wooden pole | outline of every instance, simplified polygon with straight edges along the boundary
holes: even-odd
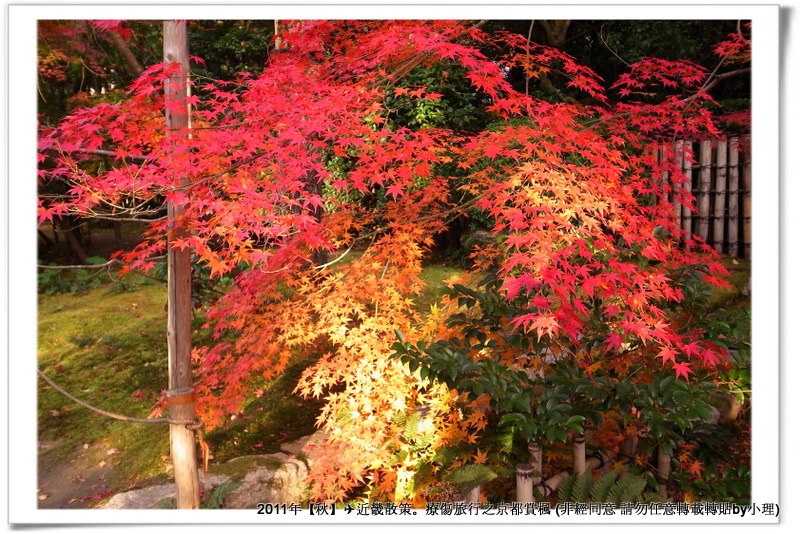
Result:
[[[191,359],[191,250],[168,247],[168,326],[169,386],[167,397],[171,418],[185,420],[196,418],[193,397]],[[181,72],[165,81],[166,121],[167,137],[174,142],[170,157],[174,169],[181,158],[178,147],[188,128],[188,109],[185,104],[189,60],[186,21],[165,21],[163,25],[164,62],[168,64],[179,63]],[[199,483],[194,432],[182,424],[170,424],[170,448],[177,493],[177,508],[182,509],[199,509]],[[186,235],[186,230],[180,218],[184,207],[168,202],[168,242]],[[187,185],[189,180],[186,174],[180,173],[177,185]]]
[[[750,259],[751,255],[751,154],[750,139],[748,135],[745,144],[743,154],[743,166],[742,170],[744,191],[743,202],[743,221],[744,243],[744,255],[746,259]]]
[[[732,257],[738,257],[739,251],[738,222],[739,202],[739,166],[738,151],[739,151],[738,138],[733,137],[729,141],[728,159],[729,163],[728,184],[728,254]]]
[[[714,204],[713,241],[712,245],[716,251],[722,253],[724,241],[725,217],[725,204],[727,177],[727,167],[728,163],[727,152],[727,140],[721,140],[717,142],[717,155],[716,172],[714,190],[715,200]]]
[[[697,235],[703,242],[708,242],[709,236],[710,193],[711,179],[711,144],[710,140],[703,140],[700,145],[700,161],[699,190],[697,200],[698,216],[699,220],[697,228]]]
[[[681,156],[682,168],[685,176],[683,184],[683,195],[684,201],[688,200],[692,195],[693,168],[692,157],[687,155],[687,151],[691,151],[693,144],[689,141],[685,141],[681,148]],[[682,208],[683,229],[689,238],[692,233],[692,209],[687,205],[683,205]]]
[[[682,185],[680,181],[676,181],[673,177],[672,182],[672,194],[674,210],[675,224],[676,231],[681,228],[681,215],[682,211],[681,202],[681,193]],[[678,169],[683,169],[683,141],[679,141],[673,144],[673,156],[675,159],[675,164]]]
[[[658,454],[658,463],[657,480],[659,484],[658,489],[658,494],[663,498],[667,498],[667,483],[669,479],[669,475],[671,470],[671,457],[663,448],[659,447]]]

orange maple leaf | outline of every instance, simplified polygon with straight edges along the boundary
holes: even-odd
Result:
[[[701,462],[697,460],[696,460],[688,467],[688,471],[690,472],[699,478],[702,478],[702,474],[703,466]]]

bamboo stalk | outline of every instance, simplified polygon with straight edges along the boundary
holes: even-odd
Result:
[[[685,141],[682,149],[681,156],[682,167],[685,178],[682,184],[683,189],[682,196],[685,203],[692,195],[692,179],[693,175],[692,168],[693,164],[691,156],[686,153],[692,151],[692,142]],[[685,204],[682,207],[682,222],[683,228],[688,238],[692,233],[692,211],[689,205]]]
[[[533,497],[533,478],[534,470],[532,465],[527,463],[520,463],[516,465],[516,502],[525,503],[529,503],[534,502]]]
[[[728,161],[726,140],[721,140],[717,142],[717,157],[716,172],[714,192],[715,197],[714,208],[713,239],[712,245],[716,251],[721,253],[723,249],[725,224],[725,209],[727,174],[727,165]]]
[[[700,145],[700,159],[699,190],[697,200],[698,216],[697,235],[702,241],[707,242],[709,237],[709,220],[710,198],[711,174],[711,157],[712,153],[710,140],[703,140]]]
[[[742,171],[744,186],[743,211],[744,251],[744,255],[746,259],[750,259],[751,255],[751,162],[750,141],[749,136],[746,139],[746,145],[743,154],[743,167]]]
[[[681,216],[682,208],[680,200],[680,193],[682,186],[681,182],[673,179],[672,184],[672,196],[674,209],[675,223],[676,228],[681,228]],[[675,162],[676,168],[683,169],[683,141],[679,141],[673,144]],[[663,153],[666,158],[666,146]]]
[[[532,481],[533,485],[541,483],[542,478],[543,452],[541,444],[532,441],[528,443],[528,450],[531,456],[532,462],[532,466],[534,470]]]
[[[738,153],[739,149],[738,138],[733,137],[729,141],[728,159],[729,163],[728,184],[728,254],[733,257],[738,257],[739,253],[738,220],[739,208],[739,167],[739,157]]]
[[[586,471],[586,456],[585,452],[586,440],[585,434],[581,433],[579,434],[575,434],[573,438],[573,472],[580,476]]]
[[[465,503],[469,504],[470,503],[480,503],[481,486],[477,486],[468,492],[465,496]]]
[[[538,484],[539,490],[543,497],[547,497],[557,492],[560,484],[570,476],[570,471],[566,470],[561,472]],[[586,459],[586,470],[593,471],[607,464],[615,458],[615,454],[601,458],[593,456]]]

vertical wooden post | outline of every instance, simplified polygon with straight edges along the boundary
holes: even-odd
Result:
[[[697,198],[698,218],[697,235],[703,242],[708,242],[709,236],[710,191],[711,181],[711,144],[710,140],[703,140],[700,145],[700,161],[699,190]]]
[[[717,142],[717,155],[716,172],[714,190],[715,199],[714,206],[713,239],[712,245],[716,251],[721,253],[723,249],[725,222],[725,191],[727,180],[727,167],[728,163],[727,152],[727,140],[721,140]]]
[[[728,254],[732,257],[738,257],[739,251],[738,217],[739,207],[739,171],[738,167],[739,163],[738,154],[739,149],[738,138],[734,137],[729,140],[728,158],[729,164],[728,185]]]
[[[172,419],[191,420],[195,418],[192,384],[191,353],[191,251],[170,246],[173,239],[185,236],[186,230],[180,218],[184,207],[169,202],[167,207],[168,227],[168,322],[169,388],[166,395]],[[179,63],[181,72],[165,81],[166,121],[167,137],[174,142],[171,157],[172,169],[179,168],[182,157],[178,149],[180,139],[186,136],[188,125],[188,109],[186,105],[187,83],[189,61],[186,22],[164,21],[163,28],[164,63]],[[181,424],[171,424],[170,429],[170,449],[177,491],[177,508],[182,509],[199,509],[199,483],[194,432]],[[181,171],[176,185],[181,186],[188,184],[188,176]]]
[[[671,470],[671,457],[663,448],[659,447],[658,454],[658,463],[657,480],[659,484],[658,489],[658,494],[663,498],[667,498],[667,483],[669,479],[669,475]]]
[[[693,153],[687,156],[687,152],[692,152],[692,141],[684,141],[682,146],[681,159],[685,178],[683,184],[683,196],[684,200],[688,200],[692,196],[693,170]],[[689,238],[692,233],[692,211],[688,205],[682,205],[682,211],[683,229]]]
[[[681,197],[682,183],[673,177],[672,180],[672,193],[674,210],[675,224],[676,231],[679,231],[681,227],[681,212],[682,214]],[[675,165],[678,169],[683,169],[683,141],[679,141],[673,144],[673,154]]]
[[[748,135],[743,153],[743,170],[742,168],[744,194],[743,199],[743,222],[744,244],[744,257],[749,260],[751,256],[751,152],[750,139]]]

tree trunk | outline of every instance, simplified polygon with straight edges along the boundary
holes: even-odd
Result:
[[[546,39],[546,44],[549,46],[561,49],[565,45],[566,39],[567,31],[571,22],[570,20],[536,20],[544,28]]]
[[[112,31],[108,32],[114,45],[120,53],[127,64],[131,72],[138,77],[144,70],[142,66],[138,61],[128,45],[119,33]]]
[[[113,221],[112,226],[113,224],[113,229],[114,233],[116,246],[118,250],[122,250],[124,248],[124,244],[121,229],[121,221]]]
[[[168,326],[169,388],[167,395],[171,419],[193,420],[195,415],[192,393],[191,345],[191,250],[168,247]],[[170,424],[170,447],[177,492],[177,505],[179,509],[199,509],[199,483],[194,432],[182,424]],[[165,98],[167,102],[185,102],[189,61],[186,22],[165,21],[163,26],[164,40],[164,62],[169,63],[181,63],[181,73],[165,81]],[[188,125],[188,110],[186,106],[166,106],[167,136],[174,141],[171,157],[177,157],[175,150]],[[168,240],[186,236],[186,231],[180,221],[182,206],[168,202]],[[185,174],[179,176],[179,185],[185,185],[189,182]]]
[[[74,259],[77,264],[84,265],[88,263],[87,258],[88,256],[80,243],[79,239],[75,234],[75,229],[72,216],[64,216],[59,218],[59,226],[66,239],[69,249]]]

